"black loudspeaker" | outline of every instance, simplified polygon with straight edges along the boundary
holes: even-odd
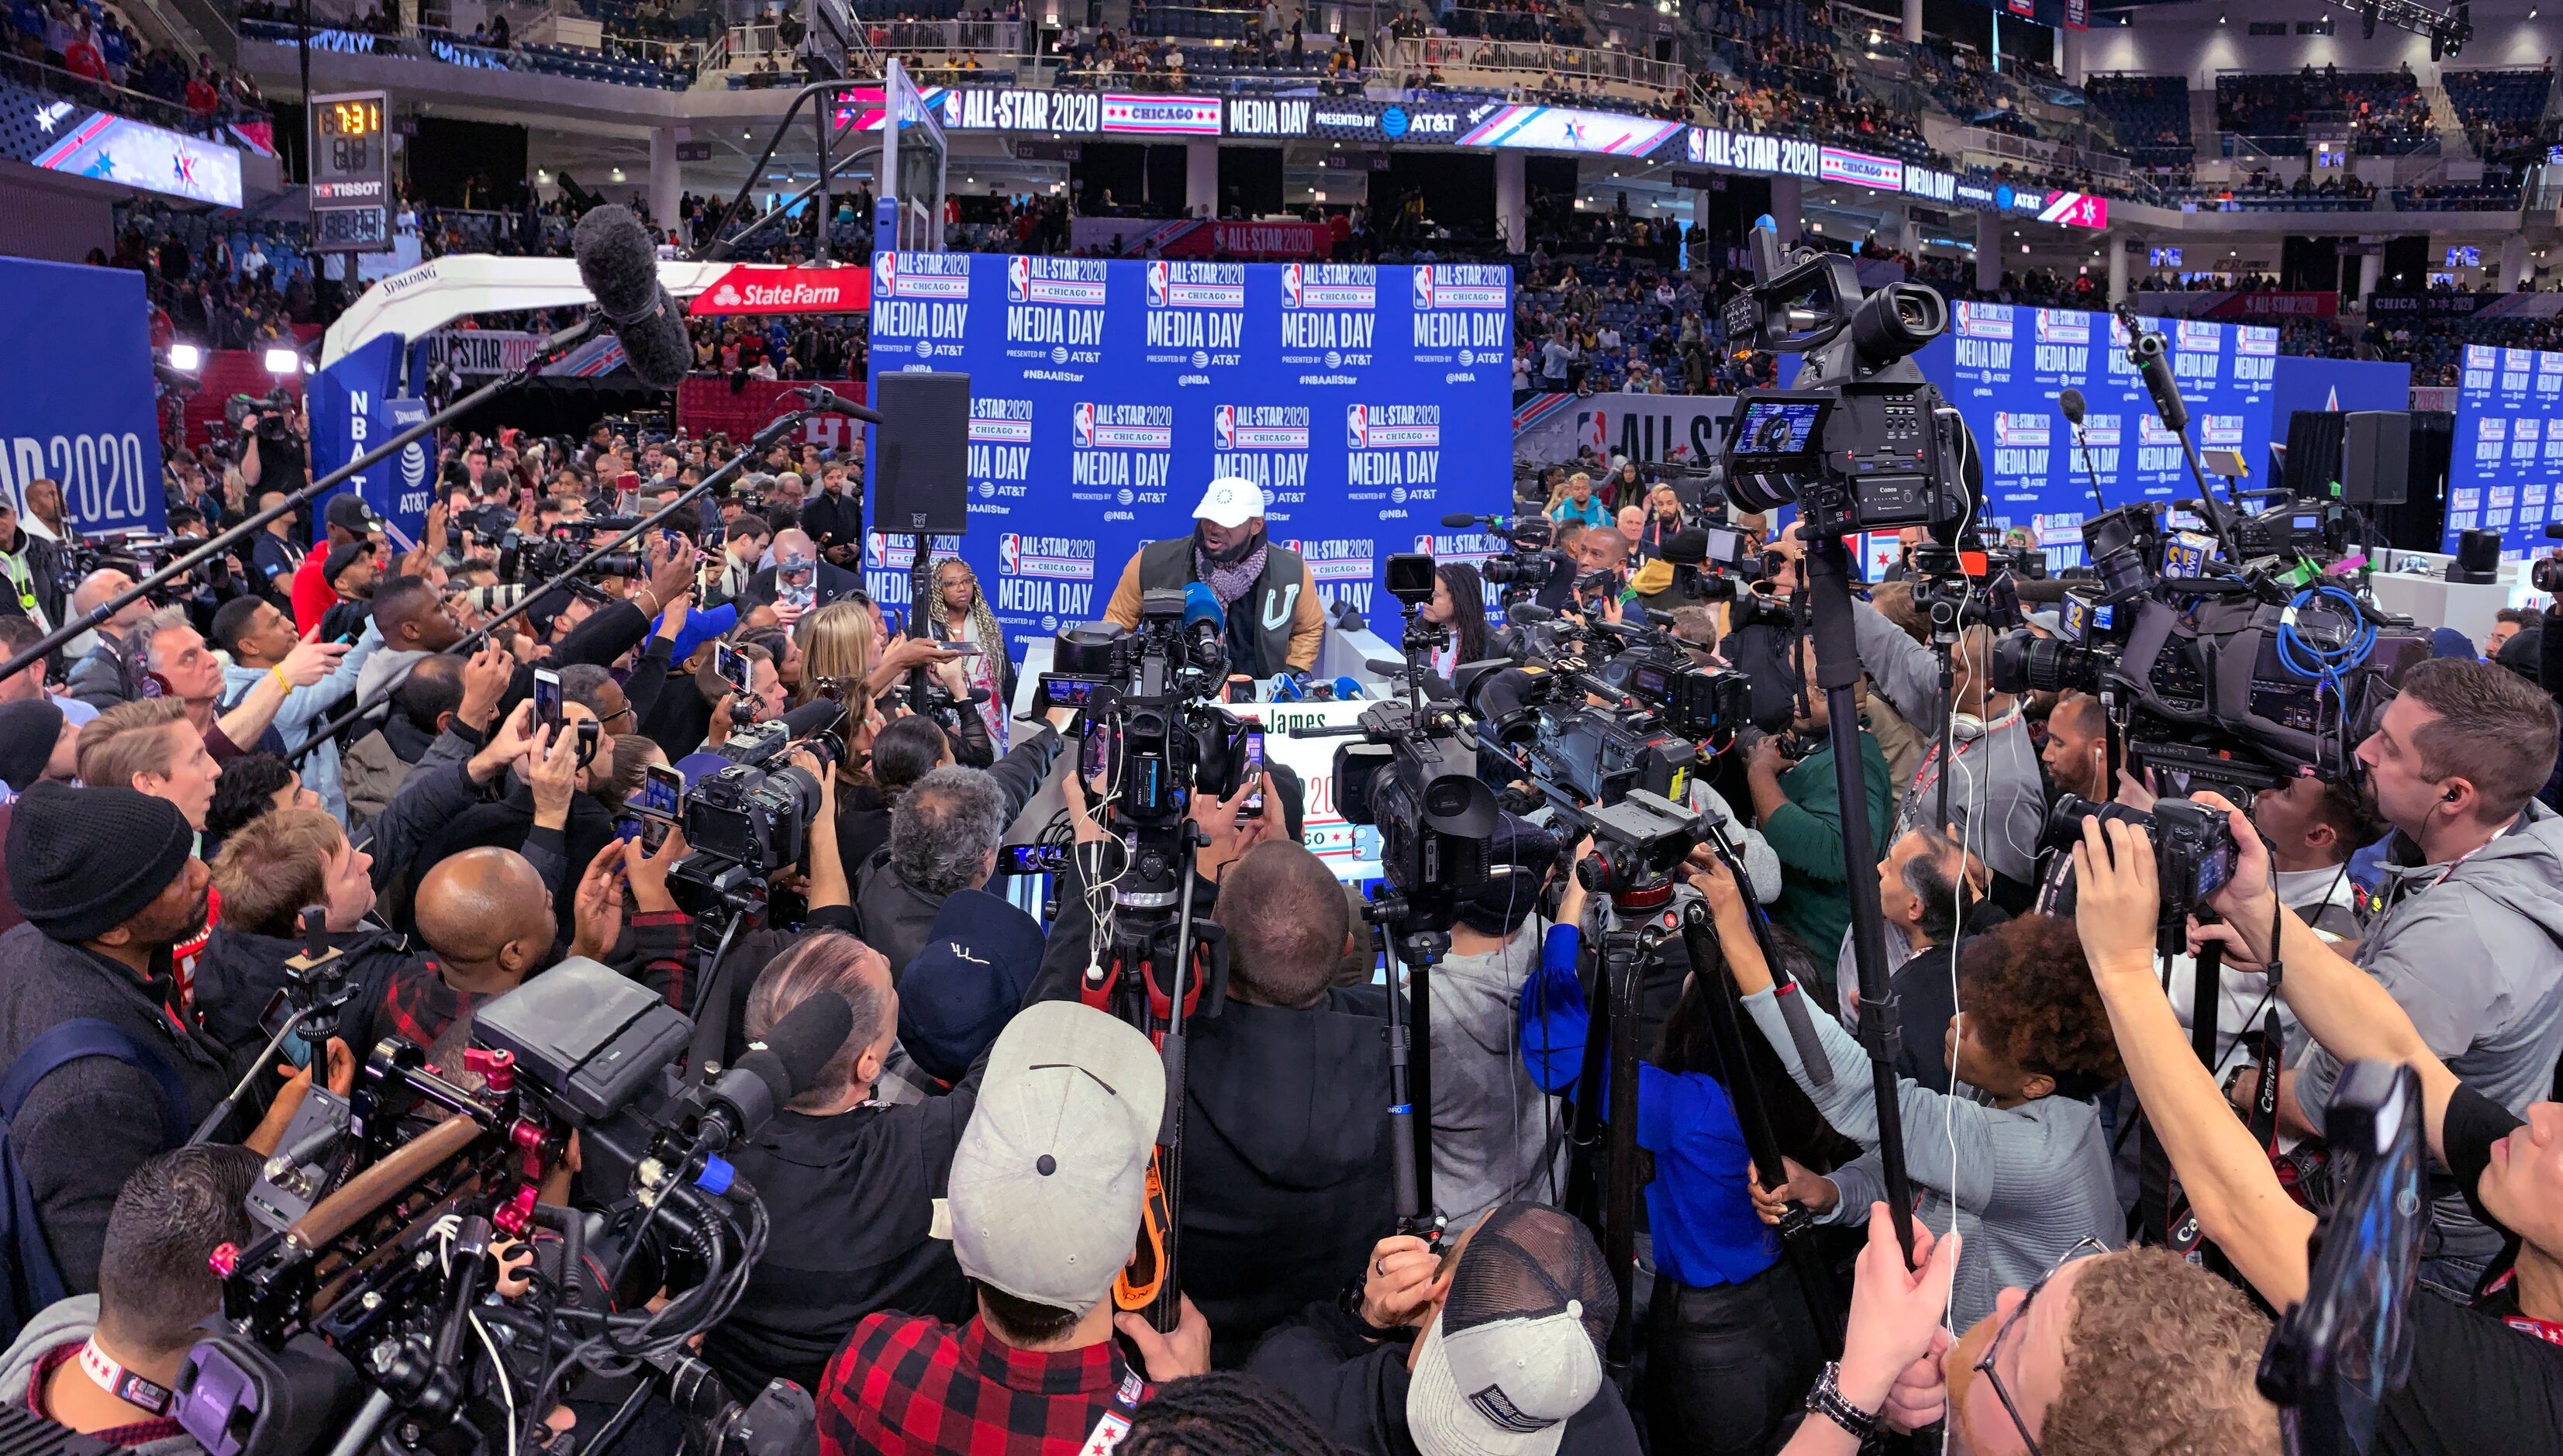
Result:
[[[970,376],[962,372],[891,372],[879,376],[878,397],[869,402],[886,420],[877,428],[873,463],[874,528],[887,532],[956,534],[966,531],[967,466]]]
[[[2469,529],[2460,533],[2457,551],[2447,570],[2446,579],[2452,583],[2488,584],[2496,581],[2501,560],[2502,534],[2496,530]]]
[[[2406,504],[2408,497],[2411,414],[2405,411],[2357,411],[2343,415],[2344,433],[2339,476],[2344,504],[2355,506],[2394,506]]]

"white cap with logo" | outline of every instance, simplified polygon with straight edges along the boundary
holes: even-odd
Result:
[[[1554,1209],[1516,1202],[1495,1209],[1468,1236],[1442,1310],[1422,1340],[1405,1401],[1410,1433],[1421,1456],[1554,1456],[1567,1422],[1596,1397],[1605,1379],[1601,1349],[1616,1318],[1618,1300],[1607,1264],[1582,1224]]]
[[[951,1238],[959,1267],[970,1277],[1032,1303],[1083,1313],[1104,1298],[1135,1246],[1150,1155],[1160,1127],[1165,1093],[1163,1065],[1149,1038],[1122,1020],[1077,1002],[1048,1001],[1024,1008],[997,1035],[975,1106],[952,1156],[946,1204],[937,1210],[934,1234]]]
[[[1254,483],[1238,477],[1224,477],[1211,482],[1194,514],[1195,519],[1209,521],[1224,528],[1235,528],[1267,513],[1264,492]]]

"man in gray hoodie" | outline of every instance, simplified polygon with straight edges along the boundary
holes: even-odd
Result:
[[[0,1359],[0,1402],[147,1456],[196,1456],[202,1449],[172,1418],[172,1389],[202,1322],[222,1309],[221,1281],[208,1264],[219,1245],[245,1243],[253,1236],[244,1204],[261,1168],[259,1154],[238,1145],[196,1144],[157,1155],[140,1164],[120,1189],[109,1217],[99,1274],[99,1294],[69,1297],[36,1314]]]
[[[2467,1085],[2518,1114],[2552,1095],[2563,1037],[2563,820],[2532,798],[2550,774],[2557,753],[2557,709],[2546,693],[2491,664],[2451,658],[2413,666],[2372,734],[2356,748],[2375,816],[2394,827],[2381,889],[2352,961],[2387,988],[2430,1046]],[[2447,1190],[2434,1201],[2435,1238],[2427,1247],[2422,1276],[2464,1300],[2503,1239],[2472,1216],[2460,1192]],[[2281,1076],[2281,1126],[2318,1136],[2342,1065],[2317,1043]],[[2267,963],[2273,911],[2265,904],[2243,905],[2230,894],[2211,903],[2228,922],[2217,934],[2240,941],[2251,962]],[[2235,1089],[2248,1106],[2251,1077]]]
[[[1941,774],[1949,774],[1948,815],[1966,849],[1980,857],[1998,879],[1994,898],[2010,908],[2025,908],[2025,894],[2034,881],[2048,803],[2037,750],[2015,696],[1990,689],[1991,635],[1982,625],[1966,627],[1952,653],[1950,690],[1943,694],[1935,654],[1866,603],[1854,604],[1861,662],[1879,693],[1930,744],[1902,798],[1892,832],[1877,847],[1880,852],[1902,834],[1918,829],[1944,830],[1937,807]],[[1944,765],[1938,743],[1941,725],[1954,712],[1950,761]]]

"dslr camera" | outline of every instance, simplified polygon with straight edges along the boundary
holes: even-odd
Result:
[[[2161,797],[2149,813],[2112,802],[2095,803],[2067,792],[2052,806],[2046,828],[2048,843],[2065,848],[2080,839],[2085,818],[2114,820],[2139,828],[2149,836],[2156,864],[2160,908],[2159,924],[2167,930],[2179,928],[2233,878],[2238,850],[2225,813],[2183,797]],[[2070,892],[2070,859],[2066,857],[2058,874],[2060,892]],[[2060,904],[2059,913],[2070,913],[2070,905]]]

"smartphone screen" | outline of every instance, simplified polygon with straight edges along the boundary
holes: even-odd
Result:
[[[547,669],[537,669],[534,673],[533,699],[537,726],[557,730],[563,722],[561,685],[558,673]]]
[[[1101,790],[1108,770],[1109,730],[1107,725],[1093,724],[1088,727],[1082,746],[1080,768],[1089,794]]]
[[[998,873],[1008,875],[1056,874],[1066,870],[1067,849],[1054,845],[1012,845],[1002,848]]]
[[[683,789],[683,774],[673,766],[653,763],[645,766],[645,777],[640,796],[642,807],[649,812],[674,819],[681,813]]]
[[[1249,728],[1244,735],[1244,749],[1241,770],[1241,781],[1257,785],[1248,794],[1244,804],[1244,812],[1249,816],[1258,816],[1264,812],[1265,798],[1260,785],[1265,765],[1265,732],[1259,728]]]
[[[640,817],[625,816],[614,821],[614,831],[616,839],[627,842],[639,838],[643,831],[645,821]]]
[[[646,815],[640,822],[640,836],[645,853],[657,855],[674,827],[674,821]]]
[[[715,674],[729,684],[738,695],[745,696],[750,692],[751,664],[744,654],[724,643],[715,646]]]

